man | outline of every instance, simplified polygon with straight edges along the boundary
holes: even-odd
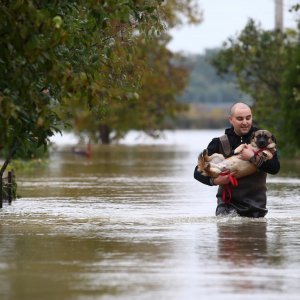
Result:
[[[249,161],[257,166],[257,170],[254,174],[238,179],[238,185],[234,186],[230,184],[230,175],[220,175],[216,178],[212,178],[205,176],[195,168],[194,174],[194,178],[204,184],[211,185],[218,185],[216,215],[220,215],[237,214],[241,216],[252,217],[256,218],[263,217],[267,214],[266,204],[267,200],[266,193],[266,181],[267,173],[272,174],[277,174],[281,168],[276,151],[271,160],[263,162],[255,156],[251,147],[246,147],[240,155],[241,159]],[[229,155],[225,155],[226,148],[219,138],[212,139],[208,146],[208,155],[215,153],[221,153],[227,157],[232,156],[235,148],[242,144],[250,144],[251,134],[259,129],[252,125],[252,113],[250,108],[246,103],[238,102],[231,107],[229,121],[232,126],[226,129],[225,133],[228,138],[230,149]],[[225,192],[230,199],[224,199]]]

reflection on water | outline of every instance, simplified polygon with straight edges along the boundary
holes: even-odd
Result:
[[[291,164],[288,172],[283,171],[277,176],[270,176],[268,180],[268,215],[264,219],[228,218],[214,217],[216,188],[202,185],[193,179],[193,170],[199,152],[217,132],[192,131],[183,135],[184,145],[149,145],[131,146],[125,145],[96,148],[92,160],[74,156],[68,151],[53,154],[49,166],[30,173],[17,174],[19,181],[19,191],[23,197],[10,206],[6,205],[0,212],[0,300],[52,299],[71,300],[100,299],[197,299],[207,295],[214,299],[298,299],[300,276],[300,259],[298,254],[300,245],[300,222],[299,169]]]
[[[223,223],[218,223],[218,248],[219,258],[231,262],[235,266],[253,265],[265,262],[270,257],[267,251],[267,223],[264,219],[263,223],[260,220],[256,222],[247,222],[235,224],[231,224],[227,222]]]

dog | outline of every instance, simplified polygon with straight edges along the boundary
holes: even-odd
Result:
[[[251,147],[253,150],[255,155],[259,157],[261,160],[266,161],[272,158],[276,150],[276,142],[275,138],[272,133],[266,130],[258,130],[252,134],[250,145],[242,144],[234,150],[234,155],[226,159],[222,154],[215,153],[210,156],[207,153],[207,148],[199,155],[198,160],[198,171],[202,172],[203,175],[215,178],[222,174],[233,174],[234,178],[239,178],[253,174],[257,170],[257,166],[249,161],[247,161],[240,159],[238,154],[242,152],[245,147]]]

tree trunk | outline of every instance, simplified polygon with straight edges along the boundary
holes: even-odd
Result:
[[[99,134],[100,140],[102,144],[110,144],[110,135],[111,129],[106,125],[104,124],[99,126]]]
[[[10,161],[16,152],[19,146],[19,144],[20,143],[16,142],[15,143],[10,150],[8,155],[7,156],[5,161],[0,170],[0,208],[2,208],[3,196],[3,180],[2,182],[3,175]]]
[[[5,171],[7,166],[14,155],[19,147],[19,143],[17,142],[15,142],[15,143],[11,148],[0,170],[0,176],[2,177]]]

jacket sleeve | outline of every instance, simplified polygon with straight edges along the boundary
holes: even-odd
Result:
[[[262,171],[267,173],[272,174],[274,175],[278,173],[280,169],[280,163],[278,157],[277,152],[275,152],[272,159],[269,160],[264,162],[259,168]]]
[[[194,170],[194,178],[198,181],[204,184],[212,186],[212,178],[204,175],[200,172],[197,170],[197,165]],[[207,147],[208,153],[208,155],[212,155],[214,153],[219,153],[220,143],[220,142],[219,138],[214,138],[209,144]]]
[[[197,169],[197,167],[196,165],[194,172],[194,178],[198,181],[204,184],[212,186],[213,185],[211,179],[211,178],[212,177],[204,176],[201,171],[200,173]]]

